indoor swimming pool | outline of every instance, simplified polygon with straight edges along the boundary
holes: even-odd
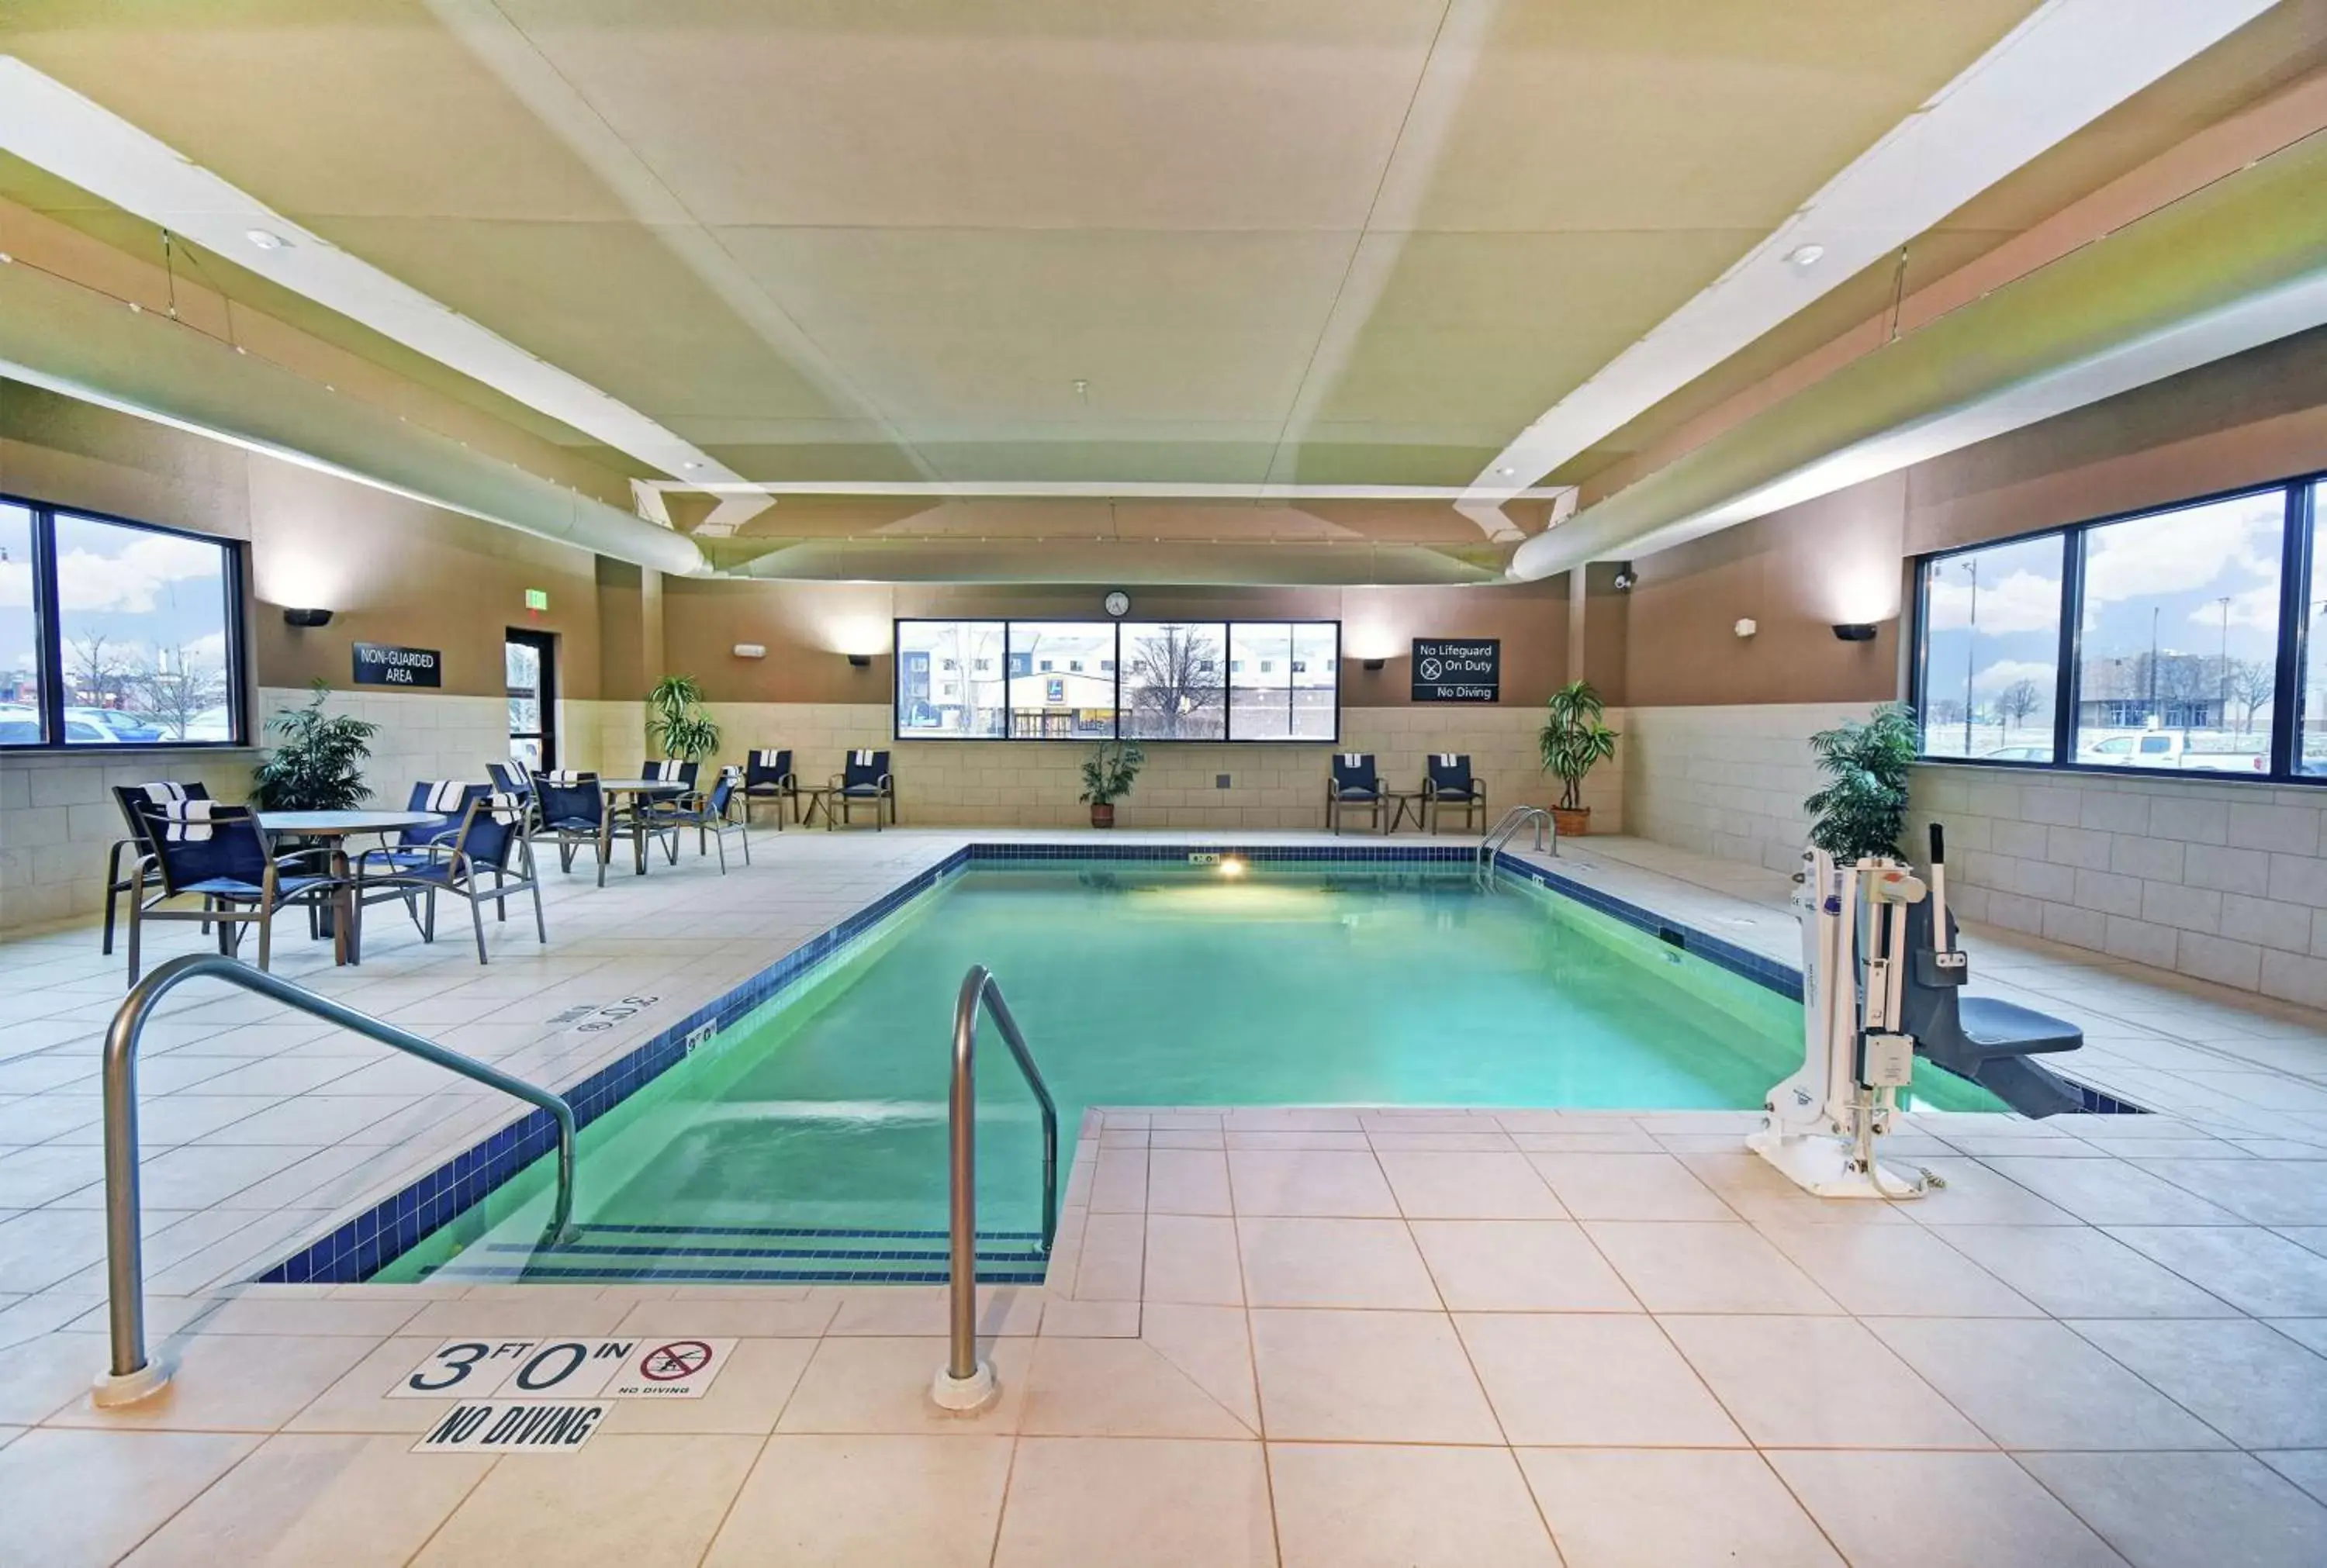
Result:
[[[942,1278],[947,1170],[946,1099],[952,1009],[967,969],[983,963],[996,975],[1056,1100],[1069,1151],[1086,1106],[1361,1106],[1660,1109],[1751,1108],[1801,1060],[1801,1009],[1789,996],[1576,900],[1509,874],[1481,883],[1469,862],[1248,863],[1233,856],[1216,862],[976,862],[904,908],[584,1130],[573,1234],[550,1254],[537,1248],[549,1204],[547,1161],[404,1253],[377,1278]],[[987,1270],[1039,1272],[1040,1124],[1035,1103],[988,1023],[979,1060],[978,1199]],[[1918,1103],[1940,1108],[1993,1108],[1985,1091],[1926,1069]]]

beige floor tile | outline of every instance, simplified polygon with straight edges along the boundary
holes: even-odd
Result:
[[[1565,1218],[1565,1212],[1538,1171],[1524,1156],[1514,1153],[1422,1153],[1380,1152],[1377,1156],[1402,1212],[1409,1218],[1549,1219]]]
[[[1244,1285],[1235,1221],[1226,1217],[1158,1215],[1147,1218],[1145,1281],[1140,1295],[1145,1302],[1237,1306],[1244,1302]]]
[[[86,1396],[97,1374],[106,1367],[106,1340],[89,1335],[45,1335],[0,1351],[0,1421],[30,1424]]]
[[[2327,1559],[2327,1509],[2250,1456],[2227,1453],[2045,1453],[2023,1456],[2022,1464],[2138,1568],[2314,1568]]]
[[[0,1556],[30,1568],[97,1568],[113,1562],[258,1445],[257,1436],[241,1434],[48,1429],[30,1432],[0,1450]]]
[[[2047,1312],[2059,1317],[2190,1317],[2234,1315],[2237,1310],[2101,1231],[2087,1227],[1997,1225],[1949,1227],[1933,1233]]]
[[[404,1327],[405,1333],[433,1338],[437,1343],[454,1337],[530,1339],[550,1336],[602,1335],[613,1333],[631,1308],[626,1302],[592,1298],[581,1291],[561,1289],[550,1296],[530,1294],[511,1298],[476,1293],[455,1300],[427,1302]]]
[[[1126,1437],[1250,1438],[1258,1434],[1169,1358],[1140,1339],[1045,1339],[1037,1343],[1023,1403],[1020,1428],[1028,1434]]]
[[[1520,1449],[1517,1458],[1551,1524],[1566,1568],[1840,1568],[1842,1560],[1759,1454],[1739,1451]]]
[[[2124,1568],[2124,1561],[2007,1455],[1989,1453],[1780,1451],[1766,1457],[1855,1568]],[[2064,1456],[2040,1455],[2037,1463]]]
[[[1140,1338],[1253,1431],[1259,1431],[1261,1423],[1249,1325],[1246,1311],[1238,1308],[1150,1302],[1143,1311]]]
[[[430,1428],[451,1406],[451,1401],[387,1396],[390,1389],[400,1385],[446,1337],[402,1336],[382,1341],[286,1422],[285,1430],[357,1433],[418,1433]]]
[[[1142,1215],[1090,1215],[1078,1244],[1079,1253],[1074,1274],[1073,1294],[1079,1300],[1140,1300],[1145,1242],[1145,1219]],[[1055,1279],[1066,1265],[1063,1257],[1054,1260],[1051,1274]]]
[[[2010,1449],[2201,1449],[2223,1446],[2220,1437],[2169,1399],[2059,1323],[2047,1321],[1895,1318],[1874,1321],[1866,1325],[1941,1395],[2002,1446]],[[2096,1326],[2148,1328],[2159,1325],[2135,1323]],[[2269,1335],[2292,1352],[2304,1354],[2275,1335]]]
[[[1936,1227],[1967,1225],[2072,1225],[2081,1223],[2071,1214],[1972,1159],[1961,1157],[1934,1157],[1919,1160],[1915,1163],[1942,1177],[1947,1185],[1930,1190],[1922,1199],[1899,1206],[1915,1222]]]
[[[1735,1213],[1677,1158],[1668,1154],[1537,1153],[1528,1156],[1570,1213],[1581,1219],[1634,1220],[1730,1220]]]
[[[613,1401],[599,1431],[609,1433],[646,1433],[766,1434],[771,1433],[816,1349],[816,1341],[800,1339],[740,1339],[706,1393],[694,1399],[624,1399]]]
[[[995,1568],[1262,1568],[1276,1562],[1266,1466],[1259,1442],[1188,1442],[1170,1440],[1028,1437],[1019,1442],[993,1560]]]
[[[944,1285],[871,1287],[846,1292],[825,1333],[831,1336],[902,1337],[915,1335],[941,1335],[949,1332],[951,1303],[949,1289]],[[979,1286],[977,1293],[977,1315],[979,1336],[1032,1336],[1038,1332],[1046,1297],[1041,1289],[1017,1285]]]
[[[1415,1220],[1409,1227],[1447,1308],[1458,1311],[1630,1311],[1640,1310],[1639,1302],[1574,1221],[1490,1219],[1486,1220]]]
[[[1668,1317],[1660,1321],[1683,1352],[1753,1442],[1762,1446],[1851,1446],[1874,1448],[1986,1448],[1989,1442],[1861,1324],[1844,1318],[1738,1315]]]
[[[2327,1317],[2327,1259],[2266,1230],[2252,1227],[2108,1227],[2108,1234],[2233,1306],[2258,1316]]]
[[[1442,1313],[1256,1309],[1250,1316],[1265,1431],[1274,1440],[1500,1443],[1503,1437],[1450,1320]]]
[[[1093,1212],[1143,1213],[1147,1208],[1148,1153],[1143,1141],[1137,1148],[1102,1147],[1098,1154],[1088,1204]]]
[[[63,1408],[49,1418],[51,1425],[192,1431],[276,1431],[368,1355],[371,1341],[337,1337],[299,1337],[261,1340],[238,1336],[201,1337],[156,1349],[175,1364],[171,1382],[162,1392],[134,1405],[99,1411],[86,1401]]]
[[[876,1433],[971,1436],[1016,1432],[1035,1340],[1011,1338],[980,1342],[980,1354],[993,1365],[1002,1390],[995,1405],[972,1417],[939,1411],[928,1397],[930,1383],[949,1355],[947,1340],[932,1338],[874,1339],[841,1338],[820,1340],[777,1425],[780,1432],[834,1433]]]
[[[1912,1315],[1976,1317],[2041,1316],[2040,1309],[1949,1245],[1938,1232],[1910,1225],[1783,1225],[1758,1224],[1760,1233],[1848,1311],[1859,1316]]]
[[[1744,1439],[1706,1387],[1651,1319],[1637,1314],[1465,1314],[1455,1319],[1463,1339],[1508,1440],[1520,1445],[1672,1446],[1715,1447],[1743,1444]]]
[[[1441,1308],[1439,1294],[1403,1219],[1242,1218],[1236,1221],[1248,1301],[1254,1306],[1380,1308],[1432,1311]]]
[[[1363,1444],[1271,1444],[1267,1451],[1283,1568],[1556,1568],[1557,1559],[1539,1513],[1509,1451],[1499,1448],[1422,1447]]]
[[[640,1301],[632,1305],[613,1331],[618,1334],[682,1335],[696,1337],[817,1338],[829,1328],[842,1302],[843,1293],[828,1290],[805,1300],[703,1299],[691,1296]]]
[[[492,1466],[494,1456],[480,1454],[413,1454],[407,1435],[283,1434],[271,1438],[177,1514],[126,1561],[138,1568],[215,1568],[220,1564],[297,1568],[325,1563],[336,1568],[397,1568],[422,1546]]]
[[[622,1568],[696,1565],[716,1533],[762,1447],[758,1438],[702,1435],[603,1436],[565,1455],[505,1455],[415,1558],[414,1568],[507,1568],[512,1563],[621,1564]]]
[[[2238,1215],[2123,1160],[2040,1157],[1987,1157],[1981,1162],[1995,1171],[2084,1220],[2096,1225],[2207,1225],[2240,1223]]]
[[[201,1331],[206,1335],[334,1335],[378,1338],[397,1333],[425,1304],[422,1301],[334,1295],[329,1296],[290,1295],[260,1288],[223,1303],[201,1320]]]
[[[1042,1317],[1041,1333],[1045,1337],[1089,1338],[1138,1338],[1141,1309],[1137,1302],[1086,1302],[1051,1293],[1046,1300]]]
[[[1226,1155],[1215,1149],[1156,1149],[1150,1152],[1146,1208],[1149,1213],[1227,1215],[1232,1212]]]
[[[1649,1311],[1660,1312],[1826,1312],[1841,1311],[1837,1303],[1752,1227],[1735,1220],[1724,1222],[1587,1222],[1584,1229]]]
[[[2273,1451],[2257,1455],[2275,1470],[2306,1492],[2316,1500],[2327,1503],[2327,1450]]]
[[[2077,1321],[2069,1326],[2238,1445],[2248,1449],[2327,1448],[2327,1360],[2261,1321],[2232,1320]],[[2204,1447],[2211,1444],[2154,1442],[2061,1445],[2084,1447]]]
[[[1400,1210],[1372,1153],[1319,1151],[1262,1151],[1231,1148],[1228,1154],[1234,1202],[1238,1216],[1397,1218]]]
[[[780,1435],[771,1439],[737,1496],[704,1563],[706,1568],[750,1568],[778,1563],[791,1568],[985,1568],[991,1553],[1014,1443],[1007,1437],[964,1439],[874,1435]]]

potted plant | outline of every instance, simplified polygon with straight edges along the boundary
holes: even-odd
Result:
[[[1114,825],[1115,803],[1129,794],[1145,759],[1144,750],[1135,742],[1100,742],[1081,767],[1085,789],[1079,799],[1090,804],[1090,819],[1093,828],[1111,828]]]
[[[279,811],[349,810],[360,808],[370,793],[360,774],[379,725],[345,714],[330,714],[323,710],[330,688],[320,679],[313,683],[313,696],[304,708],[278,710],[267,717],[265,729],[276,742],[254,771],[253,804],[260,809]]]
[[[1917,754],[1920,733],[1912,708],[1903,703],[1880,705],[1864,723],[1852,721],[1812,735],[1809,742],[1818,767],[1828,782],[1803,803],[1812,818],[1811,843],[1846,865],[1868,857],[1897,857],[1909,803],[1909,770]]]
[[[714,754],[721,744],[721,729],[703,707],[703,695],[697,681],[688,676],[667,676],[654,685],[647,698],[648,716],[646,728],[649,740],[670,761],[699,761]]]
[[[1589,832],[1591,810],[1581,800],[1581,783],[1594,765],[1612,756],[1620,735],[1603,722],[1603,700],[1588,682],[1577,679],[1556,690],[1548,700],[1547,719],[1538,735],[1543,768],[1562,780],[1562,794],[1552,812],[1558,833],[1564,836],[1580,836]]]

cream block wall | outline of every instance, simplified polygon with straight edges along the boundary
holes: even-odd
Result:
[[[893,741],[887,705],[714,705],[730,761],[753,747],[790,747],[802,781],[821,782],[838,772],[846,750],[882,747],[892,751],[902,817],[912,825],[1087,826],[1088,807],[1079,803],[1080,765],[1089,747],[1070,742]],[[1313,828],[1321,825],[1330,748],[1323,745],[1160,743],[1147,747],[1148,760],[1131,797],[1118,807],[1117,822],[1126,826],[1176,828]],[[1487,785],[1493,812],[1519,803],[1551,804],[1556,786],[1541,773],[1535,746],[1541,716],[1535,707],[1444,705],[1344,709],[1340,750],[1372,751],[1392,786],[1418,789],[1427,751],[1466,751]],[[1585,792],[1599,832],[1621,831],[1623,803],[1621,759],[1594,772]]]
[[[1845,721],[1867,717],[1872,705],[1738,705],[1698,707],[1646,707],[1629,710],[1620,754],[1626,757],[1624,822],[1631,834],[1691,852],[1789,873],[1795,869],[1809,827],[1800,803],[1820,786],[1807,742],[1810,734]]]

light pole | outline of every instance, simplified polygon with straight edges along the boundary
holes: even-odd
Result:
[[[2221,611],[2220,649],[2219,666],[2220,696],[2217,728],[2228,729],[2228,709],[2230,697],[2229,669],[2227,650],[2228,624],[2231,597],[2225,594],[2217,600]]]
[[[1978,583],[1977,559],[1974,556],[1966,562],[1970,588],[1967,623],[1963,755],[1969,758],[1972,751],[1974,677],[1976,662],[1977,611]]]
[[[2154,607],[2151,646],[2148,661],[2146,705],[2150,728],[2162,728],[2162,716],[2158,705],[2158,682],[2157,677],[2159,616],[2163,607]]]

